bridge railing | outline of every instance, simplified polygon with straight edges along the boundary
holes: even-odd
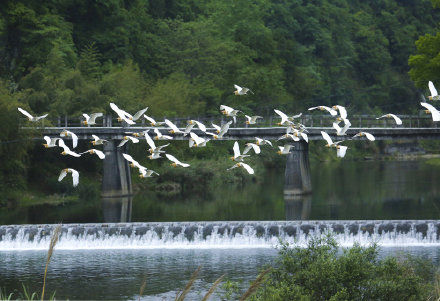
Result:
[[[398,127],[411,128],[437,128],[437,123],[433,122],[430,115],[399,115],[403,123],[401,126],[397,126],[393,119],[385,118],[377,120],[376,116],[366,115],[350,115],[349,119],[353,127],[368,128],[376,127],[383,128]],[[173,122],[179,127],[185,127],[187,121],[192,119],[197,120],[205,124],[206,126],[211,127],[211,123],[219,125],[228,122],[232,118],[220,115],[221,116],[192,116],[176,118],[172,117],[157,118],[156,121],[161,121],[166,118]],[[325,114],[302,115],[297,121],[303,124],[307,127],[331,127],[336,117]],[[60,117],[43,119],[42,126],[65,127],[88,127],[82,123],[85,118],[65,116],[58,116]],[[244,116],[239,116],[236,123],[231,125],[231,127],[269,127],[276,126],[280,119],[278,116],[267,116],[262,119],[258,119],[256,125],[246,125]],[[109,115],[97,119],[97,124],[93,127],[104,127],[121,126],[115,116]],[[149,122],[143,118],[136,121],[136,126],[149,126]]]

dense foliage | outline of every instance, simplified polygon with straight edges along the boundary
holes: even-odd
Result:
[[[430,297],[434,299],[434,290],[431,284],[434,278],[433,268],[431,264],[416,258],[403,258],[391,257],[383,259],[378,258],[378,250],[377,246],[364,247],[354,246],[340,252],[337,243],[330,237],[318,237],[310,240],[306,248],[283,246],[281,250],[276,264],[266,282],[258,291],[253,300],[394,300],[426,300]]]
[[[149,113],[155,117],[217,115],[219,104],[231,104],[239,109],[263,115],[271,114],[274,107],[294,111],[302,110],[312,105],[337,103],[347,105],[351,113],[395,110],[401,113],[413,110],[407,104],[416,100],[419,94],[408,76],[408,56],[416,51],[414,41],[422,34],[434,34],[439,18],[429,0],[384,1],[334,0],[227,0],[223,1],[207,0],[6,0],[0,2],[0,109],[2,128],[0,135],[0,156],[3,162],[0,167],[0,179],[21,183],[6,175],[35,175],[42,170],[41,165],[36,164],[34,172],[26,170],[27,145],[8,145],[14,140],[18,127],[16,107],[21,106],[36,114],[48,113],[53,123],[60,114],[78,117],[84,112],[101,111],[109,113],[109,101],[131,112],[149,105]],[[232,94],[234,82],[251,88],[256,94],[238,98]],[[1,181],[0,190],[8,185]],[[30,159],[38,156],[34,150]]]

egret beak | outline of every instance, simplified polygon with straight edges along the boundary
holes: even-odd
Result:
[[[60,154],[65,155],[66,155],[66,152],[64,151]]]
[[[44,144],[42,145],[46,148],[48,148],[48,144]]]

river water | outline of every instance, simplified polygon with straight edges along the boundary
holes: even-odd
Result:
[[[137,300],[142,281],[146,276],[147,282],[143,300],[173,299],[180,288],[184,287],[191,274],[198,266],[202,266],[202,271],[188,300],[201,299],[200,295],[222,274],[232,281],[240,281],[239,286],[243,291],[262,267],[276,259],[278,237],[291,243],[306,244],[309,235],[333,231],[337,240],[344,246],[357,242],[368,244],[374,241],[381,245],[381,257],[405,251],[439,263],[440,224],[437,220],[440,214],[440,167],[425,161],[361,161],[357,162],[311,162],[313,194],[299,199],[290,199],[284,196],[283,170],[268,171],[262,183],[250,183],[236,187],[218,187],[208,193],[203,200],[177,197],[167,198],[156,192],[139,193],[132,199],[102,200],[53,206],[42,206],[0,209],[0,224],[42,224],[38,225],[0,226],[0,285],[9,291],[20,290],[22,282],[37,292],[41,286],[50,229],[45,223],[78,223],[64,226],[62,235],[49,267],[48,276],[48,291],[55,291],[58,299],[108,299]],[[116,225],[110,222],[125,222]]]

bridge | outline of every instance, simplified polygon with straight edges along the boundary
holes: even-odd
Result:
[[[132,194],[130,169],[127,161],[121,156],[126,150],[126,145],[118,149],[117,145],[122,138],[130,133],[148,130],[153,134],[154,127],[148,126],[144,122],[139,126],[113,126],[113,120],[111,116],[105,116],[101,126],[88,127],[82,126],[77,118],[74,122],[68,122],[67,118],[62,122],[59,118],[55,126],[44,126],[36,128],[44,135],[58,137],[63,128],[73,132],[81,139],[92,139],[91,135],[93,134],[110,141],[104,145],[105,158],[103,164],[102,197],[107,198],[123,198]],[[309,140],[322,140],[321,131],[326,131],[335,140],[344,140],[351,137],[361,131],[366,131],[374,135],[377,140],[413,140],[440,139],[440,129],[432,121],[430,116],[401,116],[404,125],[396,126],[394,122],[387,120],[376,120],[374,116],[351,116],[353,127],[349,128],[345,136],[337,136],[334,129],[325,125],[331,125],[334,117],[323,115],[319,116],[304,115],[299,121],[307,127]],[[295,142],[291,141],[287,142],[295,146],[292,152],[287,156],[285,172],[285,197],[291,199],[312,193],[312,188],[308,150],[308,143],[303,141]],[[219,140],[245,140],[252,141],[256,137],[271,140],[275,140],[285,134],[285,127],[276,126],[275,122],[280,119],[270,117],[263,122],[243,127],[243,123],[232,124],[227,134]],[[170,119],[184,131],[184,121],[191,119],[199,120],[207,124],[214,122],[218,124],[224,123],[228,119],[200,118],[193,118]],[[173,134],[173,140],[186,140],[190,137],[180,134]],[[199,136],[212,138],[195,127],[193,131]],[[163,134],[169,134],[167,127],[156,127]],[[208,132],[214,132],[215,128],[208,128]],[[360,140],[364,138],[357,138],[353,140]],[[21,127],[25,129],[29,127]]]

